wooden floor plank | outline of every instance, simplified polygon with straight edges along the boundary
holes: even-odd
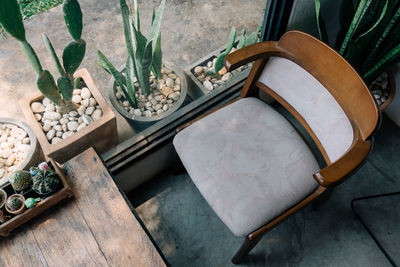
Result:
[[[64,164],[69,176],[73,178],[72,189],[75,193],[76,201],[78,207],[83,215],[108,263],[113,266],[165,266],[165,264],[155,248],[137,220],[119,191],[101,160],[93,149],[89,149],[86,151]]]

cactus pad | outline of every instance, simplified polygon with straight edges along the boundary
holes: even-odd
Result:
[[[64,18],[68,30],[73,38],[73,39],[77,41],[81,39],[82,29],[82,13],[80,7],[80,6],[77,0],[64,0],[63,8]]]
[[[22,17],[19,6],[17,0],[7,0],[1,2],[0,15],[0,23],[9,34],[19,41],[25,41],[25,29],[23,23]]]
[[[32,180],[30,175],[29,172],[22,170],[19,171],[16,171],[11,174],[9,178],[9,181],[14,190],[18,191],[22,191],[30,187],[31,181]]]
[[[78,41],[80,42],[74,41],[70,43],[64,48],[62,57],[63,61],[64,68],[67,73],[72,75],[78,68],[82,61],[84,57],[86,48],[86,42],[82,40]]]

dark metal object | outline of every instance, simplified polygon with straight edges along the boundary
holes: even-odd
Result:
[[[264,15],[262,30],[262,35],[261,39],[264,41],[268,41],[271,40],[276,41],[282,36],[286,29],[292,8],[294,0],[267,0]]]
[[[391,196],[396,195],[400,195],[400,190],[399,192],[395,192],[383,194],[373,195],[357,198],[353,199],[351,202],[351,207],[353,211],[353,212],[366,230],[371,237],[382,252],[391,264],[395,267],[397,266],[393,259],[378,240],[374,234],[371,230],[366,224],[354,206],[355,201],[356,202],[361,201],[369,199],[382,198]]]

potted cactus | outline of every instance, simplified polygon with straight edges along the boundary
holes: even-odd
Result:
[[[400,57],[400,37],[398,33],[400,29],[400,2],[388,0],[363,0],[359,2],[357,8],[354,8],[352,0],[343,0],[341,11],[340,21],[341,29],[337,37],[335,48],[358,72],[363,79],[368,85],[381,110],[385,109],[394,97],[396,88],[395,81],[388,68],[398,62]],[[328,43],[327,33],[320,10],[320,0],[315,0],[315,5],[316,19],[319,37],[323,41]]]
[[[161,40],[161,32],[160,32],[162,16],[166,0],[162,0],[157,12],[153,12],[151,28],[147,39],[140,30],[140,22],[138,6],[136,0],[134,2],[133,12],[130,12],[129,8],[125,0],[120,0],[120,6],[123,20],[125,39],[128,56],[125,66],[117,70],[101,51],[98,51],[99,65],[106,71],[112,75],[111,84],[109,91],[109,96],[112,103],[116,110],[128,120],[133,122],[133,126],[139,128],[143,128],[167,116],[179,108],[183,103],[187,94],[187,84],[186,79],[182,71],[175,67],[169,64],[165,64],[162,59]]]
[[[20,102],[23,111],[37,137],[45,155],[53,158],[58,161],[62,162],[91,146],[95,146],[101,153],[115,145],[117,136],[115,116],[98,89],[86,69],[77,70],[85,55],[86,44],[82,37],[82,14],[78,0],[65,0],[63,4],[64,19],[68,30],[74,40],[64,48],[61,63],[47,35],[43,35],[44,41],[59,74],[56,82],[50,72],[42,67],[40,60],[32,47],[27,40],[20,10],[16,0],[5,0],[0,11],[0,22],[6,31],[18,41],[25,56],[34,70],[37,74],[36,84],[40,92],[28,97]]]
[[[213,53],[214,54],[200,60],[188,69],[189,76],[205,95],[217,88],[226,88],[230,87],[246,78],[250,70],[251,63],[241,67],[232,72],[227,72],[224,66],[225,57],[230,53],[236,50],[255,43],[259,40],[259,34],[260,26],[255,33],[254,31],[246,37],[246,29],[242,30],[240,38],[237,40],[236,36],[237,32],[235,27],[232,27],[225,47],[219,49]]]

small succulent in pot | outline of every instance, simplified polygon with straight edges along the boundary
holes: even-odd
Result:
[[[23,212],[25,208],[25,199],[22,195],[18,194],[12,194],[7,200],[5,207],[7,211],[8,212],[15,215],[19,214]]]
[[[58,187],[60,183],[59,177],[58,177],[57,173],[48,166],[47,163],[42,163],[37,167],[31,167],[29,172],[32,176],[33,184],[32,189],[36,192],[41,195],[47,195],[55,191]]]
[[[9,178],[9,181],[14,190],[19,191],[23,191],[27,189],[28,189],[31,184],[32,180],[29,172],[24,170],[19,170],[12,173]]]
[[[56,82],[49,70],[43,69],[38,57],[33,48],[26,39],[25,29],[17,0],[4,0],[0,10],[0,23],[7,32],[18,41],[25,56],[37,74],[37,79],[36,83],[39,90],[56,105],[61,107],[61,110],[66,112],[76,108],[71,100],[73,94],[74,84],[79,84],[76,82],[74,83],[73,75],[82,61],[84,57],[86,49],[86,42],[81,38],[82,30],[82,14],[78,0],[64,0],[63,7],[64,18],[67,28],[74,40],[64,48],[62,57],[63,63],[62,65],[47,35],[43,35],[44,42],[53,60],[60,75]]]
[[[0,189],[0,209],[3,208],[3,207],[5,204],[7,197],[7,193],[2,189]]]

